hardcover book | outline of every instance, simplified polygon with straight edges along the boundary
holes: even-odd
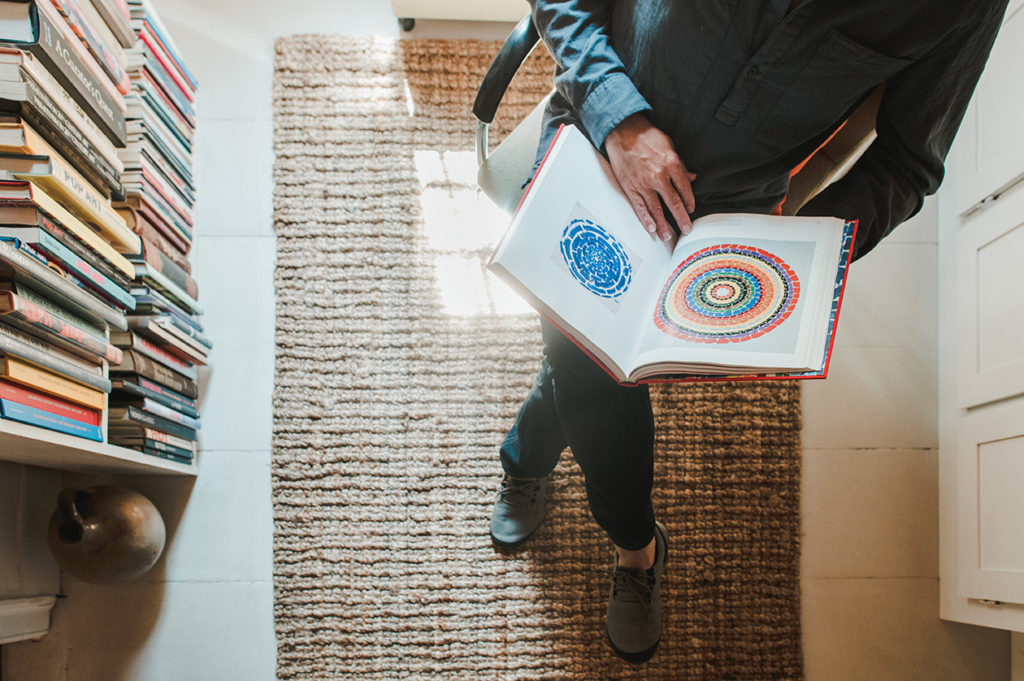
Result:
[[[655,380],[695,380],[712,378],[825,377],[856,225],[838,218],[785,217],[743,214],[708,215],[695,221],[691,234],[666,244],[646,233],[614,178],[609,165],[578,130],[568,125],[558,133],[490,263],[490,268],[607,370],[617,381],[626,384]]]
[[[0,5],[0,17],[3,28],[0,41],[28,50],[46,66],[69,92],[74,94],[82,106],[116,144],[123,146],[126,140],[123,96],[118,92],[99,66],[49,2],[4,0]]]
[[[0,376],[11,382],[97,410],[103,410],[107,405],[107,394],[102,391],[87,387],[56,374],[39,368],[10,356],[0,355]]]
[[[131,280],[135,275],[134,268],[128,260],[98,235],[95,231],[69,212],[52,197],[39,187],[27,181],[0,181],[0,206],[21,207],[36,207],[48,214],[62,227],[98,254],[105,260],[125,274]]]
[[[77,405],[0,379],[0,416],[9,419],[100,442],[103,440],[100,424],[100,412]]]

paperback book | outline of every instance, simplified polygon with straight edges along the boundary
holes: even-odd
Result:
[[[695,221],[691,234],[668,243],[653,239],[641,226],[605,161],[576,127],[564,126],[557,135],[491,261],[489,267],[622,384],[660,380],[701,380],[729,378],[825,377],[827,370],[856,224],[837,218],[786,217],[743,214],[708,215]]]

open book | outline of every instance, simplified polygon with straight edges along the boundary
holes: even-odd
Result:
[[[788,217],[741,214],[709,215],[696,220],[691,234],[665,244],[644,231],[613,176],[609,165],[577,129],[568,125],[559,131],[488,267],[624,384],[653,380],[695,380],[715,378],[823,377],[826,372],[856,225],[838,218]]]

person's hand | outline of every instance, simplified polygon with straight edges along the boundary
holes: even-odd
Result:
[[[670,138],[657,128],[642,114],[634,114],[625,119],[610,132],[605,141],[605,148],[614,174],[642,225],[650,233],[665,241],[673,239],[673,230],[665,217],[661,201],[667,206],[683,235],[689,234],[693,227],[688,214],[694,212],[695,202],[690,184],[697,176],[689,172],[678,155]]]

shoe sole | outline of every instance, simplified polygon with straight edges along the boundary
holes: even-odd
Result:
[[[628,652],[618,649],[611,640],[606,631],[606,637],[611,647],[618,657],[633,664],[641,664],[646,662],[652,658],[656,652],[660,643],[660,639],[651,647],[643,651],[637,652]]]
[[[512,548],[516,548],[520,546],[530,539],[536,530],[536,528],[523,538],[513,542],[508,542],[500,540],[491,533],[490,534],[493,544],[499,547],[508,549]]]

